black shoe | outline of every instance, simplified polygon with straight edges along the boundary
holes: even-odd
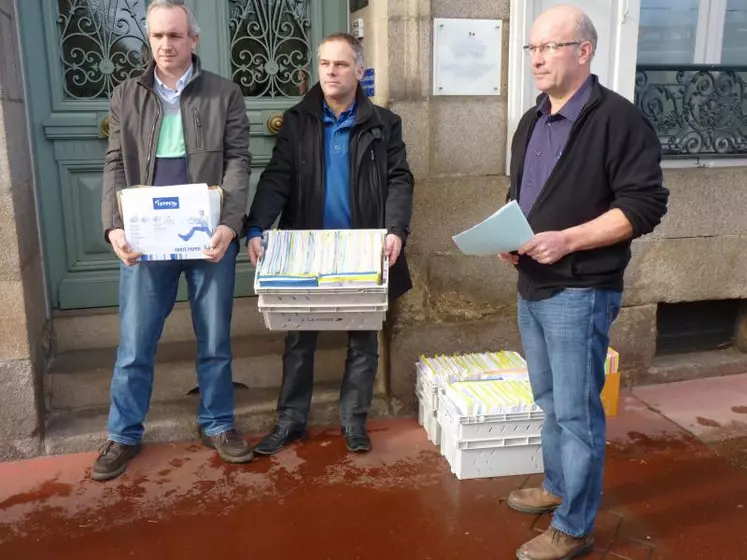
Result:
[[[128,462],[140,452],[141,448],[141,444],[131,445],[126,445],[112,441],[108,441],[102,448],[98,457],[93,466],[91,474],[92,479],[98,481],[104,481],[116,478],[125,472]]]
[[[278,423],[273,427],[272,431],[261,439],[254,448],[254,452],[263,455],[271,455],[279,451],[288,444],[303,437],[304,433],[304,428],[297,425],[291,424]]]
[[[371,451],[371,442],[364,426],[354,426],[343,426],[342,431],[348,451],[356,453],[363,453]]]
[[[202,439],[203,445],[216,450],[221,458],[226,462],[235,464],[252,462],[253,457],[253,453],[250,447],[247,443],[235,429],[231,429],[215,436],[207,436],[203,434]]]

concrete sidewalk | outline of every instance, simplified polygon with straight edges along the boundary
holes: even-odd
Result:
[[[103,485],[87,479],[95,454],[68,455],[0,465],[0,560],[117,559],[294,558],[339,560],[395,558],[445,560],[513,559],[516,548],[549,524],[549,516],[524,516],[508,509],[504,500],[511,490],[540,482],[538,475],[460,482],[414,420],[396,420],[371,423],[374,452],[365,456],[349,456],[337,429],[314,431],[309,439],[271,458],[261,458],[247,466],[226,466],[212,452],[194,444],[148,446],[121,479]],[[639,389],[622,397],[620,416],[610,420],[603,506],[597,523],[595,559],[719,560],[747,558],[747,471],[742,468],[747,438],[747,376],[733,376]]]

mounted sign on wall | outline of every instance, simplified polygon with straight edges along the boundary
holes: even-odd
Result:
[[[366,96],[371,97],[375,96],[375,72],[373,68],[366,68],[362,79],[360,83],[363,90]]]
[[[433,79],[434,95],[501,95],[502,56],[502,20],[450,19],[434,18],[434,44]]]

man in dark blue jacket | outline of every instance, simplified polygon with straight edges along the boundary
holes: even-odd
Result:
[[[409,290],[412,284],[403,248],[409,232],[412,211],[413,177],[408,166],[399,117],[385,108],[374,106],[358,85],[364,71],[362,46],[355,37],[340,33],[325,38],[319,48],[319,81],[301,102],[287,111],[270,161],[260,179],[247,221],[250,259],[254,265],[262,252],[261,235],[280,216],[279,227],[283,229],[387,229],[386,250],[389,260],[389,299],[393,299]],[[312,331],[294,331],[287,334],[283,359],[283,378],[278,404],[279,419],[272,431],[255,446],[255,453],[270,455],[304,434],[312,397],[314,357],[318,332]],[[351,452],[366,452],[372,447],[365,427],[378,367],[378,333],[374,331],[350,331],[347,357],[340,395],[340,418],[347,447]]]
[[[570,6],[558,6],[545,11],[533,25],[528,49],[537,88],[543,93],[520,121],[512,145],[510,198],[518,201],[536,235],[514,254],[500,254],[501,259],[518,266],[518,320],[535,400],[546,414],[541,438],[546,479],[541,487],[512,492],[507,503],[518,511],[534,514],[555,511],[550,529],[518,549],[519,560],[558,560],[575,558],[593,549],[592,532],[601,497],[606,425],[601,393],[605,382],[605,360],[609,342],[609,330],[620,309],[624,271],[630,259],[631,239],[651,232],[666,213],[668,192],[662,185],[661,148],[655,132],[635,106],[622,97],[600,85],[589,69],[597,43],[597,33],[587,15]]]

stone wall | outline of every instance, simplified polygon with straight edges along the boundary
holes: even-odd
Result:
[[[3,249],[0,253],[0,461],[39,454],[43,418],[40,380],[46,357],[46,311],[41,257],[38,236],[32,169],[27,131],[26,107],[18,43],[16,14],[13,0],[0,0],[0,89],[0,245]]]

